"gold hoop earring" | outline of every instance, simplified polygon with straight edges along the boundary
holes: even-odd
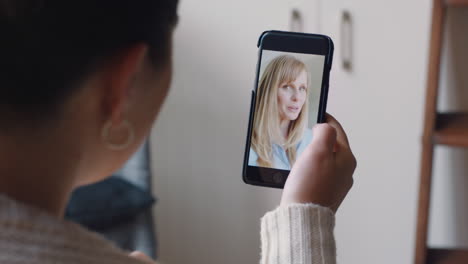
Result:
[[[110,138],[113,126],[113,124],[111,121],[107,121],[104,125],[101,133],[102,139],[110,150],[123,150],[127,148],[133,143],[135,136],[134,129],[132,125],[129,121],[125,120],[124,119],[118,129],[121,130],[123,129],[126,130],[126,136],[125,140],[122,141],[124,142],[115,143],[117,142],[112,142]]]

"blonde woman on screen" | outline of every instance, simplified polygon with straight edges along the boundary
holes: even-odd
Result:
[[[249,165],[253,166],[268,167],[279,169],[289,170],[292,166],[300,154],[310,142],[312,137],[310,129],[307,129],[308,117],[309,74],[305,64],[301,61],[290,55],[283,55],[275,58],[268,64],[260,80],[257,91],[256,110],[254,121],[249,158]]]

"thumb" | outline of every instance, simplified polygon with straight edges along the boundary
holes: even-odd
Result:
[[[150,264],[155,264],[155,262],[150,258],[143,253],[139,251],[135,251],[131,253],[130,254],[129,256],[142,261],[143,263]]]
[[[337,138],[337,132],[335,128],[328,124],[324,123],[325,124],[318,124],[314,126],[313,131],[313,135],[311,144],[310,144],[312,149],[319,152],[326,153],[333,153],[334,148],[336,144]]]

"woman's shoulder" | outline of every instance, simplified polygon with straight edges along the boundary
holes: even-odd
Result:
[[[251,148],[250,148],[249,152],[249,156],[248,165],[253,166],[257,166],[257,162],[258,156],[256,152]]]
[[[298,146],[297,152],[298,150],[298,155],[300,155],[310,143],[312,140],[312,131],[310,128],[306,128],[304,132],[301,140]]]
[[[118,248],[98,234],[89,231],[77,224],[56,218],[39,209],[17,201],[4,195],[0,194],[0,254],[6,262],[11,262],[23,264],[28,263],[57,263],[57,264],[85,262],[90,263],[122,263],[135,264],[140,262],[128,256],[128,254]]]
[[[302,140],[305,144],[309,144],[312,140],[312,129],[308,128],[306,128],[304,132]]]

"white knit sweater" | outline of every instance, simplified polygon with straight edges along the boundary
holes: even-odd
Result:
[[[122,251],[98,235],[87,230],[74,223],[57,219],[40,210],[25,205],[4,196],[0,195],[0,264],[128,264],[136,264],[141,262],[129,257],[127,252]],[[302,205],[297,204],[279,208],[266,214],[261,221],[261,237],[262,249],[261,264],[335,264],[335,247],[333,235],[334,215],[329,209],[312,204]]]
[[[261,221],[261,237],[262,251],[261,264],[336,264],[336,255],[335,242],[333,233],[334,225],[334,214],[330,209],[320,206],[312,204],[293,204],[286,207],[279,207],[275,210],[266,214]]]

